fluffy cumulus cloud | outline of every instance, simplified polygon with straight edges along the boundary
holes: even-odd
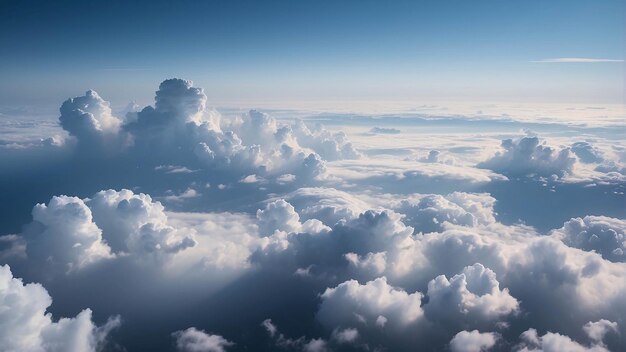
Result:
[[[590,341],[588,344],[579,343],[568,336],[557,333],[549,332],[540,336],[536,329],[529,329],[520,335],[521,342],[515,348],[516,351],[532,351],[553,352],[562,351],[585,352],[606,352],[610,351],[604,343],[604,338],[607,333],[617,333],[617,324],[604,319],[596,322],[590,322],[584,325],[583,329]]]
[[[390,329],[406,329],[414,325],[422,318],[423,314],[421,307],[422,294],[418,292],[408,293],[401,289],[395,288],[387,283],[386,279],[382,277],[361,285],[357,280],[346,281],[333,288],[328,288],[321,296],[322,302],[316,316],[320,322],[328,327],[349,326],[368,326],[382,328],[387,325]]]
[[[44,287],[36,283],[24,284],[22,280],[14,277],[9,267],[5,265],[0,267],[0,322],[0,349],[4,351],[36,352],[47,351],[62,351],[83,352],[94,351],[103,346],[110,330],[120,325],[119,317],[113,318],[101,327],[96,326],[92,320],[92,312],[87,308],[73,318],[62,318],[54,321],[50,313],[45,312],[52,303],[52,299]]]
[[[88,90],[85,95],[66,100],[61,106],[59,120],[61,127],[78,140],[81,148],[88,148],[92,153],[94,148],[99,149],[109,149],[118,144],[126,144],[126,136],[120,131],[122,123],[121,119],[113,115],[109,103],[101,98],[96,91]]]
[[[313,188],[306,187],[298,189],[282,197],[293,205],[303,219],[318,219],[328,226],[332,226],[341,220],[349,220],[355,218],[360,214],[372,207],[367,202],[349,193],[332,188],[325,188],[321,187]]]
[[[135,194],[131,191],[125,189],[120,191],[108,190],[99,192],[85,202],[91,210],[94,217],[93,222],[102,229],[104,239],[114,252],[120,254],[131,254],[139,256],[151,256],[160,257],[176,253],[196,245],[193,230],[174,228],[168,224],[168,219],[160,202],[154,202],[148,194]]]
[[[516,140],[510,139],[503,140],[501,146],[505,150],[497,153],[493,157],[479,164],[479,167],[486,168],[508,175],[530,175],[549,176],[553,175],[562,176],[572,173],[577,160],[570,148],[556,148],[547,145],[537,137],[524,137]]]
[[[626,310],[620,294],[626,287],[621,279],[626,273],[626,269],[620,261],[602,257],[604,253],[614,253],[615,242],[589,249],[574,245],[579,237],[615,238],[623,224],[617,219],[598,217],[574,219],[545,237],[525,225],[503,225],[495,220],[494,199],[486,194],[455,193],[444,196],[416,195],[408,200],[394,200],[389,203],[396,209],[366,210],[356,216],[357,209],[368,206],[365,201],[344,195],[338,202],[307,203],[307,198],[320,199],[313,188],[289,196],[308,217],[319,215],[329,222],[335,217],[346,216],[329,227],[315,218],[304,220],[294,206],[283,199],[270,200],[253,216],[231,215],[230,220],[200,214],[166,213],[163,206],[147,195],[125,190],[106,190],[84,199],[62,196],[35,207],[33,221],[23,232],[28,260],[40,261],[38,268],[55,264],[65,273],[71,274],[98,263],[125,262],[167,264],[184,282],[198,280],[204,271],[197,269],[198,264],[212,271],[235,267],[254,275],[267,275],[311,287],[311,294],[320,304],[312,313],[324,329],[324,335],[292,338],[276,333],[272,337],[274,344],[300,349],[321,350],[354,343],[370,346],[392,346],[402,351],[407,344],[422,341],[433,347],[475,337],[477,349],[485,348],[487,338],[471,330],[494,331],[493,336],[507,336],[509,327],[559,327],[555,332],[578,344],[584,336],[579,327],[592,320],[601,322],[584,326],[595,346],[602,347],[604,335],[616,330],[623,334],[622,327],[603,322],[617,321]],[[177,333],[177,341],[188,349],[215,343],[221,348],[232,347],[219,337],[195,329]],[[250,226],[235,230],[235,222],[250,221]],[[539,345],[550,346],[553,335],[548,335]],[[569,322],[563,323],[558,317],[568,314]],[[212,234],[231,230],[231,236]],[[468,334],[455,335],[461,330],[468,330]],[[411,339],[405,333],[414,330]]]
[[[150,196],[143,194],[136,194],[128,190],[117,191],[109,190],[99,192],[91,199],[63,196],[55,196],[46,204],[37,204],[32,211],[33,221],[26,226],[22,236],[26,241],[26,254],[30,260],[39,261],[47,267],[60,269],[69,272],[78,270],[95,263],[129,256],[139,260],[160,261],[177,252],[193,247],[196,243],[192,230],[178,229],[168,225],[163,206],[158,202],[153,202]]]
[[[201,330],[192,327],[190,328],[172,333],[176,340],[175,344],[177,351],[182,352],[223,352],[227,350],[229,346],[235,345],[233,343],[218,335],[209,334]]]
[[[102,237],[102,230],[94,223],[92,212],[82,199],[76,197],[60,196],[55,196],[47,204],[38,204],[32,209],[33,222],[26,226],[23,236],[27,242],[27,254],[30,259],[49,263],[49,265],[56,266],[68,271],[77,270],[95,262],[113,258],[115,255]]]
[[[446,196],[436,195],[429,195],[416,199],[410,199],[402,200],[395,210],[407,216],[404,222],[421,231],[426,232],[441,231],[446,223],[467,226],[476,226],[480,224],[487,224],[495,222],[493,207],[495,203],[495,199],[487,194],[475,194],[459,192],[455,192]]]
[[[464,268],[462,272],[448,280],[444,275],[438,276],[429,283],[427,294],[430,300],[424,307],[426,314],[434,320],[446,321],[450,323],[471,324],[477,328],[484,324],[500,320],[508,315],[516,313],[519,308],[519,302],[509,294],[508,289],[500,289],[495,273],[481,264],[473,264],[475,265]]]
[[[395,276],[405,274],[410,268],[411,260],[406,260],[410,254],[408,250],[414,241],[412,237],[413,229],[404,225],[401,221],[402,215],[389,210],[376,211],[368,210],[352,220],[339,222],[331,228],[322,225],[308,226],[312,230],[288,233],[278,232],[266,239],[265,243],[256,250],[252,257],[252,261],[264,267],[273,266],[280,262],[283,269],[292,270],[307,268],[310,275],[348,275],[348,271],[360,278],[371,280],[384,273]],[[306,223],[317,224],[309,219]]]
[[[615,262],[626,262],[626,220],[597,216],[587,216],[583,218],[574,218],[569,221],[565,222],[562,228],[554,230],[551,235],[561,240],[569,246],[582,249],[588,251],[594,251],[602,255],[603,258]]]
[[[604,159],[601,151],[600,151],[589,142],[574,142],[571,147],[572,152],[576,155],[581,162],[586,163],[598,163],[604,161]]]
[[[183,79],[167,79],[160,84],[151,107],[129,107],[120,113],[94,91],[62,103],[58,125],[49,124],[46,137],[21,143],[4,141],[29,123],[0,124],[0,174],[0,220],[0,265],[0,282],[0,351],[178,350],[183,351],[379,351],[441,350],[462,351],[617,351],[625,349],[626,226],[624,209],[626,147],[619,142],[621,130],[569,125],[565,135],[552,126],[534,125],[550,145],[529,133],[524,138],[508,139],[529,126],[508,118],[485,121],[457,118],[334,116],[275,110],[274,117],[265,111],[214,110],[204,90]]]
[[[258,210],[256,215],[258,220],[259,230],[261,234],[271,234],[275,232],[284,233],[300,232],[301,231],[305,232],[307,231],[317,233],[328,228],[317,219],[310,219],[301,224],[299,215],[291,204],[282,199],[280,199],[267,204],[263,210]]]
[[[497,334],[486,332],[488,333],[482,333],[477,330],[473,330],[471,331],[462,331],[456,334],[450,342],[450,348],[452,352],[482,352],[490,350],[496,343],[498,338]]]
[[[157,167],[164,165],[180,165],[188,170],[207,169],[215,170],[229,177],[242,177],[252,174],[275,177],[292,175],[294,180],[305,182],[325,177],[325,161],[360,158],[360,154],[352,145],[345,134],[341,132],[332,133],[320,126],[310,129],[304,122],[299,120],[292,124],[282,123],[263,112],[252,110],[245,114],[233,117],[225,117],[207,107],[207,97],[202,88],[194,87],[191,81],[179,79],[168,79],[161,83],[156,93],[154,106],[148,106],[138,111],[129,111],[124,118],[114,116],[108,103],[94,91],[90,90],[83,96],[69,99],[61,106],[60,126],[80,145],[77,151],[93,157],[103,152],[108,156],[123,159],[140,159]]]

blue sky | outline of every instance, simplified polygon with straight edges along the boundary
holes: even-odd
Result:
[[[205,88],[210,101],[216,104],[236,101],[383,100],[412,100],[426,102],[438,100],[611,103],[623,102],[624,62],[560,63],[539,63],[531,61],[558,58],[586,58],[623,60],[624,56],[624,2],[619,0],[580,1],[301,1],[152,1],[127,3],[120,1],[3,1],[0,7],[0,105],[54,104],[92,87],[115,103],[121,104],[130,99],[148,103],[158,82],[168,77],[184,77]]]

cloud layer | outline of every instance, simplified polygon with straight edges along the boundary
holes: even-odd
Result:
[[[464,351],[600,351],[624,349],[626,271],[625,150],[615,129],[558,126],[515,122],[503,115],[477,121],[471,117],[438,118],[419,116],[291,115],[283,111],[214,110],[202,89],[183,79],[167,79],[157,88],[154,105],[119,112],[93,90],[65,101],[60,108],[59,134],[32,143],[0,144],[0,195],[7,201],[0,203],[0,349],[11,351],[250,351],[410,351],[414,349]]]

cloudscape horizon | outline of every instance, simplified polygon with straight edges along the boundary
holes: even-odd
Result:
[[[0,2],[0,73],[0,351],[48,352],[151,351],[202,352],[247,351],[449,351],[454,352],[545,351],[623,351],[626,347],[626,110],[624,103],[624,4],[620,1],[519,1],[504,2],[367,1],[49,2]]]

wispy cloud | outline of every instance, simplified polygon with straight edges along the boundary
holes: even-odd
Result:
[[[624,59],[615,59],[593,58],[549,58],[548,59],[544,59],[532,61],[530,62],[534,63],[596,63],[617,62],[624,62]]]

